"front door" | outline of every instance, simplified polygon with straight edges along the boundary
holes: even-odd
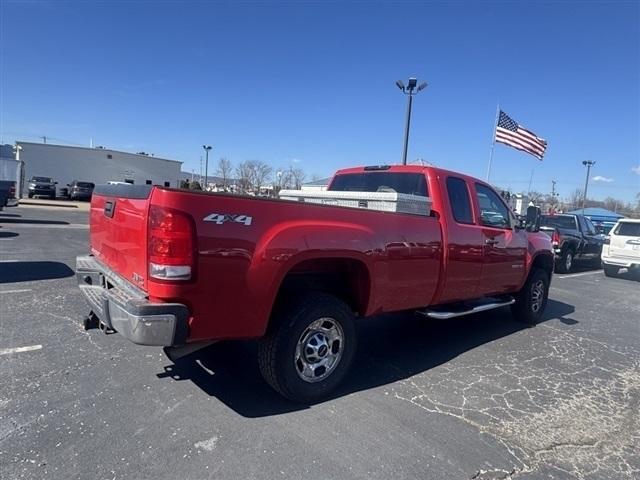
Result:
[[[525,230],[515,228],[515,218],[502,199],[494,190],[483,184],[475,183],[477,207],[480,216],[479,223],[482,227],[482,232],[484,247],[484,258],[479,291],[480,295],[489,295],[513,292],[522,284],[526,271],[525,267],[527,247],[527,235]]]

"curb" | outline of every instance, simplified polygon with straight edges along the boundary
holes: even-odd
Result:
[[[72,205],[60,203],[51,203],[39,201],[20,199],[19,201],[19,205],[38,206],[60,207],[63,208],[78,208],[78,205]]]

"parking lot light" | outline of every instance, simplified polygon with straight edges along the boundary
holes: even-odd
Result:
[[[208,183],[208,160],[209,152],[212,148],[213,147],[209,145],[203,145],[203,149],[205,150],[205,184],[203,188],[204,191],[207,191]]]

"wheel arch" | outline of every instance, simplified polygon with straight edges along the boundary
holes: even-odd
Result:
[[[368,310],[372,287],[370,271],[365,262],[357,258],[346,256],[328,256],[302,259],[289,267],[283,274],[278,286],[272,311],[286,301],[288,295],[295,295],[303,292],[318,291],[333,295],[345,302],[351,309],[359,315],[365,315]]]

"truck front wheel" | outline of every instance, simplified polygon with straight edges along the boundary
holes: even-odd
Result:
[[[548,300],[549,282],[549,275],[546,271],[537,268],[532,270],[525,284],[521,290],[515,297],[515,302],[512,306],[512,313],[516,319],[533,327],[539,321],[545,309]]]
[[[353,360],[356,348],[356,335],[354,323],[354,315],[346,304],[334,296],[318,292],[314,292],[302,296],[278,309],[272,321],[272,327],[259,344],[258,357],[260,370],[267,383],[284,397],[297,402],[311,403],[321,400],[337,387],[346,375]]]

